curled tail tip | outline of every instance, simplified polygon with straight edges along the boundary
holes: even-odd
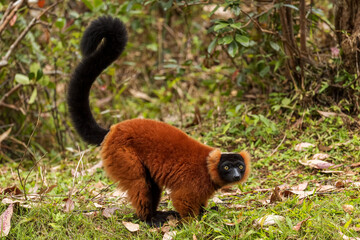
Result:
[[[124,23],[120,19],[109,16],[102,16],[91,22],[91,23],[86,29],[81,40],[80,46],[81,54],[85,57],[90,55],[97,50],[99,45],[103,39],[103,38],[107,39],[111,41],[111,46],[115,52],[120,54],[124,49],[128,39],[127,35],[127,31]]]

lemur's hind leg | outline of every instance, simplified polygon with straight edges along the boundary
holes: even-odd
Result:
[[[111,146],[111,143],[104,146],[102,152],[103,165],[109,177],[118,183],[119,188],[127,192],[128,197],[138,216],[142,220],[148,222],[156,215],[156,211],[161,195],[161,190],[160,188],[151,177],[149,171],[142,163],[135,153],[131,148]]]

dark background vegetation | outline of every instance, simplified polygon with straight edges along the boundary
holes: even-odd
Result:
[[[221,118],[226,116],[225,112],[234,111],[229,117],[231,129],[239,128],[251,142],[252,130],[248,129],[249,121],[258,121],[270,127],[269,132],[276,134],[269,121],[286,114],[296,120],[304,109],[311,109],[315,105],[329,107],[334,111],[356,117],[359,112],[358,98],[359,92],[357,49],[358,40],[354,41],[352,48],[355,61],[344,62],[342,56],[349,58],[340,47],[339,42],[348,41],[355,30],[341,31],[336,29],[342,26],[340,17],[346,18],[346,13],[336,17],[336,9],[332,1],[226,1],[217,3],[196,1],[125,1],[121,3],[114,1],[85,1],[45,1],[45,5],[23,2],[12,15],[5,12],[13,2],[1,1],[1,55],[3,59],[0,68],[1,92],[0,109],[0,125],[2,132],[12,129],[1,145],[1,161],[20,161],[31,135],[34,135],[28,147],[41,155],[52,151],[59,152],[79,141],[69,122],[65,101],[66,87],[71,71],[81,58],[79,51],[79,40],[84,29],[90,21],[103,14],[117,16],[125,22],[129,31],[129,43],[123,56],[102,75],[95,84],[91,97],[95,116],[105,127],[122,120],[135,117],[152,118],[170,122],[182,128],[198,125],[202,118],[212,118],[215,124],[222,123]],[[23,39],[13,46],[23,31],[31,25]],[[242,109],[247,107],[243,102],[252,102],[252,109]],[[50,6],[49,10],[39,18],[38,14]],[[224,97],[213,98],[213,94]]]

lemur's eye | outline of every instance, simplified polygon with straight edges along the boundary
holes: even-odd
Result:
[[[239,169],[243,170],[241,169],[245,168],[241,165],[239,167]]]
[[[229,170],[229,167],[228,166],[224,166],[225,171],[226,170]]]

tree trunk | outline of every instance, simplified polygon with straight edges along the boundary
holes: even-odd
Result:
[[[335,24],[337,39],[341,48],[343,52],[342,58],[344,66],[347,71],[351,73],[355,73],[360,74],[360,50],[359,52],[360,46],[360,0],[334,0],[335,8]]]

